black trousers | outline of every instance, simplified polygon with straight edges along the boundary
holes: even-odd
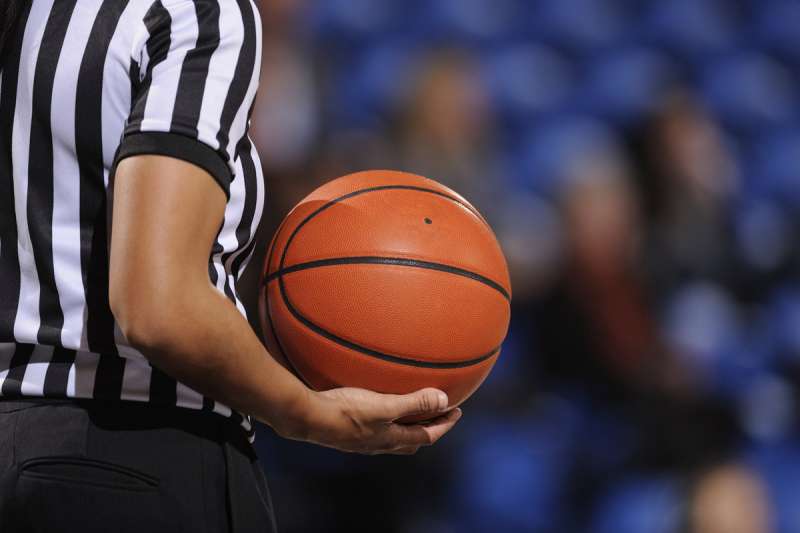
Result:
[[[232,422],[213,414],[176,408],[159,408],[131,402],[108,404],[67,400],[0,400],[0,533],[227,533],[274,532],[276,528],[266,481],[253,449],[240,428]]]

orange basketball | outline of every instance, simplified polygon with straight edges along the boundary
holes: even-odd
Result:
[[[425,177],[394,171],[367,171],[345,176],[323,185],[300,202],[285,218],[275,234],[267,254],[260,305],[262,328],[271,354],[313,388],[320,391],[348,385],[385,393],[408,393],[428,386],[446,391],[452,407],[460,404],[479,387],[496,361],[509,324],[511,290],[506,262],[493,232],[477,210],[453,190]]]

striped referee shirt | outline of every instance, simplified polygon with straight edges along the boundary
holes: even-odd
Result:
[[[261,52],[260,20],[253,0],[32,0],[23,14],[16,37],[12,35],[0,75],[0,397],[86,398],[101,401],[125,400],[204,410],[235,418],[252,437],[250,419],[193,390],[154,367],[126,341],[115,322],[108,301],[110,194],[115,165],[125,157],[141,154],[159,154],[187,160],[210,172],[229,197],[223,221],[209,258],[210,281],[245,314],[235,286],[253,251],[255,232],[262,213],[264,190],[260,164],[248,135],[250,115],[258,83]]]

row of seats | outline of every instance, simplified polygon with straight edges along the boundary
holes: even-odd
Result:
[[[799,39],[796,30],[800,9],[794,0],[651,0],[561,0],[557,2],[546,0],[442,0],[435,2],[420,0],[316,0],[311,3],[308,19],[315,34],[324,40],[334,35],[340,43],[380,40],[389,35],[410,34],[419,39],[456,39],[485,43],[521,38],[546,40],[572,49],[589,51],[630,41],[657,44],[694,56],[712,54],[728,48],[749,44],[763,45],[797,59],[799,53],[795,46]]]
[[[630,122],[648,111],[666,89],[678,84],[692,84],[712,110],[736,133],[760,132],[765,129],[795,123],[800,119],[800,83],[787,63],[759,49],[735,49],[700,68],[690,68],[676,56],[663,48],[630,44],[597,53],[586,59],[576,59],[562,49],[539,42],[525,41],[475,53],[480,72],[502,117],[510,126],[528,122],[543,115],[568,111],[583,112],[622,124]],[[353,54],[339,68],[336,100],[365,103],[363,107],[348,106],[341,113],[343,120],[392,108],[414,74],[414,68],[426,48],[412,37],[384,41]]]
[[[678,51],[659,39],[649,39],[658,43],[642,44],[635,40],[580,56],[563,46],[548,44],[546,40],[513,40],[501,45],[470,48],[464,41],[455,41],[473,52],[477,66],[499,120],[501,151],[510,163],[512,174],[523,173],[527,180],[546,185],[554,177],[533,164],[537,152],[551,153],[552,137],[570,138],[561,131],[565,116],[581,121],[597,121],[613,128],[632,126],[647,115],[668,90],[677,85],[690,87],[718,119],[730,138],[730,147],[743,170],[744,193],[770,196],[781,200],[800,201],[800,180],[794,179],[800,152],[796,149],[800,140],[800,81],[792,62],[778,52],[778,27],[769,33],[772,40],[761,47],[732,48],[700,63],[692,60],[703,55],[697,49]],[[370,46],[357,46],[339,55],[335,49],[348,41],[323,34],[327,59],[335,64],[330,103],[336,128],[375,126],[378,120],[397,110],[409,90],[420,58],[432,44],[418,38],[414,27],[392,34],[376,36]],[[361,9],[353,9],[353,15],[369,19],[392,2],[365,2]],[[763,9],[768,14],[790,11],[782,2],[766,2],[775,9]],[[654,11],[666,10],[673,2],[655,2]],[[331,6],[317,8],[325,14],[339,4],[332,1]],[[786,18],[764,14],[777,25]],[[686,2],[674,2],[691,12]],[[544,146],[530,139],[541,139]]]

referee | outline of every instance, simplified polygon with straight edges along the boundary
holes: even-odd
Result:
[[[4,0],[0,12],[0,531],[4,533],[47,532],[259,532],[275,530],[269,492],[252,447],[252,419],[266,423],[282,436],[353,452],[409,454],[436,441],[456,423],[461,411],[446,412],[445,394],[431,388],[401,397],[354,389],[313,392],[271,358],[249,326],[235,286],[252,253],[265,195],[259,160],[248,137],[250,115],[258,84],[261,50],[260,20],[253,0]],[[438,416],[432,423],[404,426],[392,421],[418,412]]]

